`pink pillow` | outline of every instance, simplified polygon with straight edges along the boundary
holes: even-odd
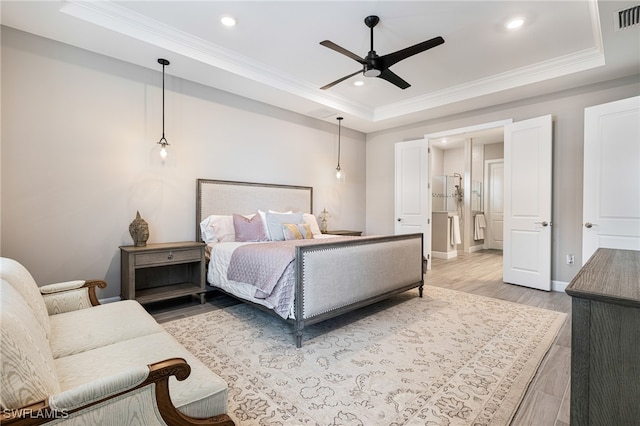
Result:
[[[235,240],[238,242],[252,242],[267,241],[268,239],[265,233],[264,226],[261,217],[257,214],[250,218],[237,214],[233,214],[233,220],[235,231]]]

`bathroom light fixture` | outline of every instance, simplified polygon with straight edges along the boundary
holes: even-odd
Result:
[[[341,122],[343,119],[343,117],[337,117],[338,122],[339,126],[338,131],[338,160],[336,170],[336,179],[340,182],[344,182],[344,171],[342,171],[340,164],[341,139]]]
[[[165,137],[165,67],[171,63],[165,59],[160,58],[156,61],[161,64],[163,69],[162,90],[162,136],[158,143],[161,147],[160,152],[160,156],[164,161],[168,154],[167,146],[170,145]]]

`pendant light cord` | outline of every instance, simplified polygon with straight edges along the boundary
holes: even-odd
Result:
[[[158,61],[162,66],[162,137],[158,143],[164,146],[169,144],[165,137],[165,66],[171,64],[168,60],[160,58]]]
[[[339,125],[339,137],[338,156],[338,160],[337,167],[339,170],[340,166],[341,140],[341,122],[343,119],[343,117],[337,117],[337,118]]]
[[[165,65],[163,64],[162,71],[163,71],[162,86],[162,113],[163,111],[162,118],[162,139],[165,139]]]

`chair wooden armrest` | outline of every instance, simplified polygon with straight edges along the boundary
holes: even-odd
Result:
[[[106,395],[99,396],[95,398],[96,393],[100,395],[101,389],[87,393],[89,398],[94,397],[85,404],[68,409],[58,407],[54,408],[50,405],[49,400],[44,400],[16,409],[6,409],[0,412],[0,421],[3,425],[24,426],[31,426],[42,425],[62,419],[69,419],[86,412],[99,404],[104,405],[100,409],[109,410],[109,401],[118,399],[142,388],[154,393],[154,403],[162,419],[166,424],[179,426],[196,425],[232,426],[236,425],[227,414],[202,419],[194,418],[181,413],[172,403],[169,392],[169,378],[174,375],[177,380],[183,381],[189,376],[191,369],[183,358],[172,358],[163,361],[148,365],[148,375],[142,382],[126,389],[119,389]],[[154,411],[154,406],[148,408]],[[155,384],[155,392],[152,385]]]
[[[106,288],[107,284],[104,280],[86,280],[83,287],[87,288],[89,296],[92,306],[96,306],[101,305],[99,301],[96,294],[96,288]]]
[[[46,285],[39,287],[39,290],[44,300],[50,315],[88,308],[94,306],[100,305],[96,292],[96,288],[105,288],[107,284],[101,280],[77,280]]]

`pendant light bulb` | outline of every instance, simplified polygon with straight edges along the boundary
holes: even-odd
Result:
[[[343,117],[337,117],[338,122],[339,126],[338,137],[338,160],[336,169],[336,178],[339,182],[343,182],[344,180],[344,173],[341,168],[340,164],[341,142],[341,122],[343,119]]]
[[[169,144],[165,136],[165,67],[171,63],[167,60],[162,58],[158,58],[158,63],[162,65],[162,120],[162,137],[158,142],[161,146],[160,152],[160,156],[163,161],[167,159],[168,153],[167,147]]]

